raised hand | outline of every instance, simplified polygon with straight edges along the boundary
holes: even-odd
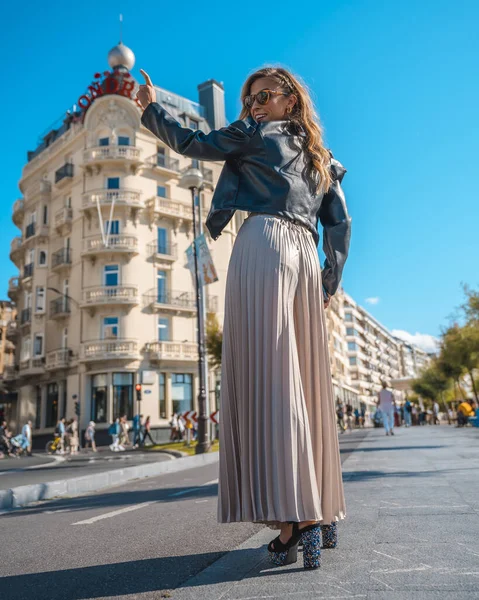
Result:
[[[145,80],[145,84],[141,84],[137,93],[136,97],[144,110],[152,102],[156,102],[156,92],[154,88],[150,77],[144,70],[140,69],[140,73],[141,73]]]

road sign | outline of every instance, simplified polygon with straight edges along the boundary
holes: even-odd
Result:
[[[185,411],[180,417],[185,423],[186,424],[190,423],[192,421],[197,421],[196,414],[198,414],[194,411]]]
[[[151,390],[150,389],[146,389],[142,392],[145,394],[151,394]]]
[[[210,419],[214,424],[218,424],[219,422],[219,410],[216,411],[215,411],[210,415]]]

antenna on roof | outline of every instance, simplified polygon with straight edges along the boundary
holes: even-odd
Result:
[[[122,27],[123,17],[121,13],[119,18],[120,22],[120,43],[122,43]]]

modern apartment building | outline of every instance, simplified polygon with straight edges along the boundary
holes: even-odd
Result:
[[[38,432],[49,433],[60,416],[72,417],[75,402],[80,402],[82,428],[92,419],[102,428],[121,413],[131,418],[138,408],[133,388],[138,381],[143,384],[141,412],[157,426],[166,426],[173,412],[197,409],[197,329],[195,293],[185,254],[193,239],[193,218],[191,192],[179,186],[182,173],[192,166],[201,169],[207,184],[200,197],[204,220],[222,164],[203,164],[174,154],[140,124],[141,110],[134,98],[137,86],[129,72],[134,64],[134,54],[121,43],[109,52],[110,72],[95,75],[96,80],[76,103],[82,110],[71,110],[58,128],[48,132],[34,152],[29,152],[19,185],[23,195],[13,206],[13,220],[20,232],[12,242],[10,256],[20,273],[9,281],[9,294],[18,306],[18,319],[11,327],[9,339],[15,339],[17,371],[9,372],[8,385],[18,393],[18,408],[14,422],[32,418]],[[198,86],[202,105],[157,87],[158,100],[184,125],[206,131],[225,124],[223,85],[211,79]],[[207,311],[217,312],[221,323],[228,262],[236,233],[246,214],[238,212],[219,240],[210,246],[219,280],[205,288]],[[208,386],[214,393],[215,373],[210,373]]]

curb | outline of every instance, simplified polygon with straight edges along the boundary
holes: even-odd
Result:
[[[0,509],[10,509],[23,507],[35,502],[80,495],[123,484],[136,479],[151,477],[167,473],[176,472],[215,463],[218,459],[218,452],[187,457],[177,460],[172,456],[170,461],[142,465],[98,473],[70,479],[50,482],[41,484],[31,484],[0,491]]]

